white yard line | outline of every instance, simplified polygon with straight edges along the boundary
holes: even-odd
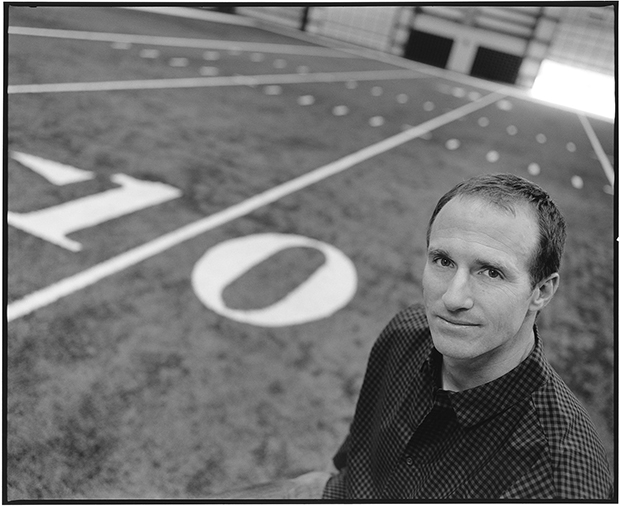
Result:
[[[162,89],[189,88],[227,86],[281,84],[318,83],[344,82],[351,80],[385,80],[423,78],[427,77],[413,70],[391,70],[356,71],[344,72],[322,72],[303,74],[287,74],[223,76],[163,79],[110,81],[98,82],[58,83],[10,85],[6,88],[8,94],[104,91]]]
[[[112,275],[219,226],[246,215],[262,207],[383,153],[487,106],[504,97],[503,93],[496,92],[425,122],[307,173],[214,214],[198,220],[83,271],[30,294],[19,300],[10,303],[7,308],[7,322],[15,320]]]
[[[577,114],[587,135],[607,177],[611,186],[613,187],[615,178],[614,170],[600,142],[587,118],[584,114]]]
[[[100,32],[81,31],[39,28],[15,26],[9,26],[8,35],[17,35],[103,42],[119,42],[124,43],[217,50],[232,50],[297,55],[330,57],[339,58],[351,58],[350,54],[340,52],[336,49],[314,46],[281,44],[223,40],[198,39],[141,35]]]

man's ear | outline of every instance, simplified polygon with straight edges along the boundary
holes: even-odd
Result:
[[[552,274],[537,284],[534,290],[534,296],[530,304],[530,310],[537,312],[541,310],[550,302],[558,288],[560,280],[560,276],[557,272]]]

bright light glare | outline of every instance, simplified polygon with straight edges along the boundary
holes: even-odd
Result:
[[[592,113],[604,117],[613,119],[615,112],[615,81],[614,77],[561,64],[553,61],[546,60],[542,62],[540,70],[531,91],[532,96],[538,99]]]

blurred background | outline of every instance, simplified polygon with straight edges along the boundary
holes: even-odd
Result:
[[[220,10],[232,12],[343,41],[442,68],[531,90],[532,96],[559,104],[583,109],[610,118],[614,116],[615,64],[615,4],[584,4],[576,6],[534,5],[513,6],[452,6],[448,5],[351,7],[318,6],[226,7]]]

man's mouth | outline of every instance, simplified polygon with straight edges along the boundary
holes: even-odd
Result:
[[[472,322],[466,321],[461,320],[448,317],[440,316],[442,315],[437,315],[438,318],[443,321],[455,326],[459,326],[472,327],[478,326],[478,324]]]

